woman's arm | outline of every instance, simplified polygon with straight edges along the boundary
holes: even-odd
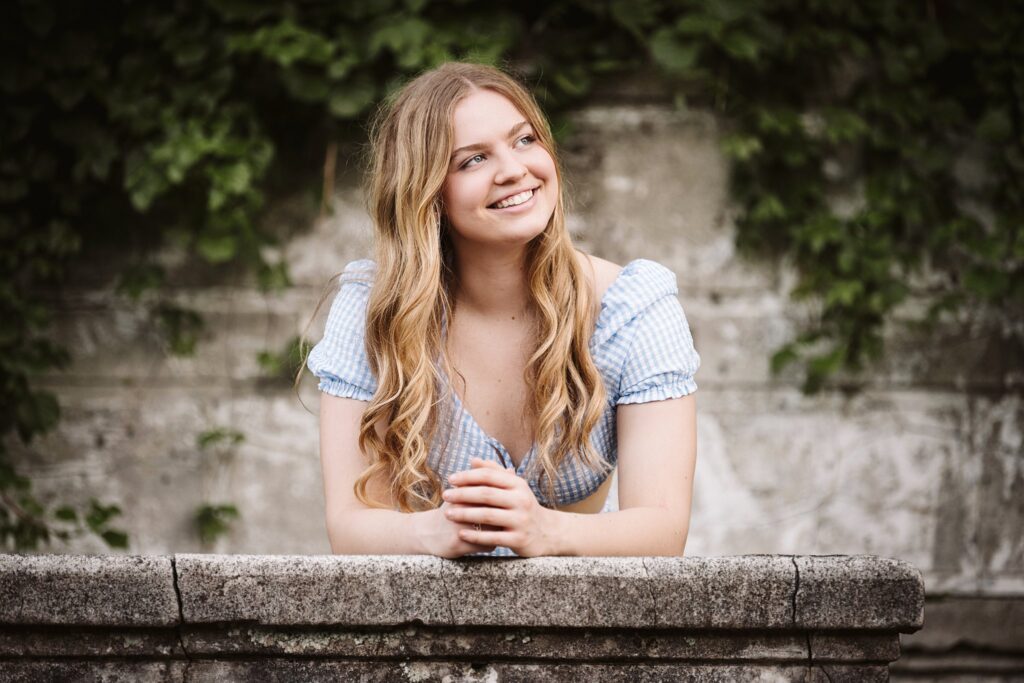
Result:
[[[681,398],[640,404],[622,405],[617,408],[619,512],[600,514],[559,513],[556,537],[560,555],[682,555],[688,534],[696,457],[696,398],[692,394]]]
[[[585,514],[555,511],[540,506],[523,480],[512,473],[478,461],[476,468],[448,477],[458,487],[445,492],[446,500],[455,504],[447,513],[450,519],[469,524],[477,523],[503,527],[497,531],[467,529],[459,533],[465,541],[509,546],[520,555],[650,556],[683,554],[688,531],[696,456],[696,401],[693,395],[677,399],[618,407],[619,512],[599,514]]]
[[[493,546],[476,545],[460,539],[457,533],[466,526],[449,521],[444,514],[444,507],[423,512],[403,513],[390,509],[371,509],[357,499],[352,486],[368,464],[358,445],[359,424],[367,403],[361,401],[321,394],[320,415],[320,448],[324,485],[327,532],[332,551],[338,554],[432,554],[444,557],[457,557],[471,553],[493,550]],[[386,488],[374,480],[367,489],[374,500],[391,501]]]

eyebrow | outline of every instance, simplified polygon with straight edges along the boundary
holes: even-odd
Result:
[[[486,149],[487,145],[483,143],[478,143],[466,146],[454,150],[449,160],[452,161],[461,153]],[[510,138],[516,135],[520,129],[531,124],[526,121],[521,121],[513,126],[508,132],[507,137]]]

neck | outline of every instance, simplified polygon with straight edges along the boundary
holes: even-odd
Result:
[[[525,312],[529,301],[526,266],[526,249],[522,245],[507,249],[468,249],[455,247],[455,264],[457,271],[456,304],[475,313],[488,316],[517,316]]]

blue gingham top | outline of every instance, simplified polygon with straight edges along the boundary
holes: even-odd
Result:
[[[595,450],[613,467],[617,462],[616,406],[678,398],[694,392],[697,387],[693,377],[700,363],[679,298],[674,272],[653,261],[640,259],[627,264],[605,291],[590,343],[591,355],[604,380],[608,398],[605,411],[590,436]],[[365,351],[365,311],[376,267],[373,261],[361,260],[350,263],[341,275],[339,291],[334,299],[322,340],[309,352],[308,367],[319,379],[319,389],[334,396],[370,401],[378,387]],[[510,454],[501,443],[486,434],[453,393],[450,430],[438,429],[428,462],[447,487],[447,475],[469,468],[472,456],[497,461],[504,467],[514,467]],[[563,463],[554,487],[556,507],[581,501],[598,489],[608,475],[594,472],[569,457]],[[536,475],[528,471],[535,454],[534,446],[516,469],[517,475],[528,477],[531,488],[542,504],[550,505]],[[514,555],[508,548],[497,548],[491,555]]]

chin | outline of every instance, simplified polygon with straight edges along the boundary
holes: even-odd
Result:
[[[547,226],[547,222],[541,225],[529,225],[509,230],[508,228],[501,231],[496,231],[495,235],[501,235],[501,242],[510,245],[526,245],[542,234]]]

